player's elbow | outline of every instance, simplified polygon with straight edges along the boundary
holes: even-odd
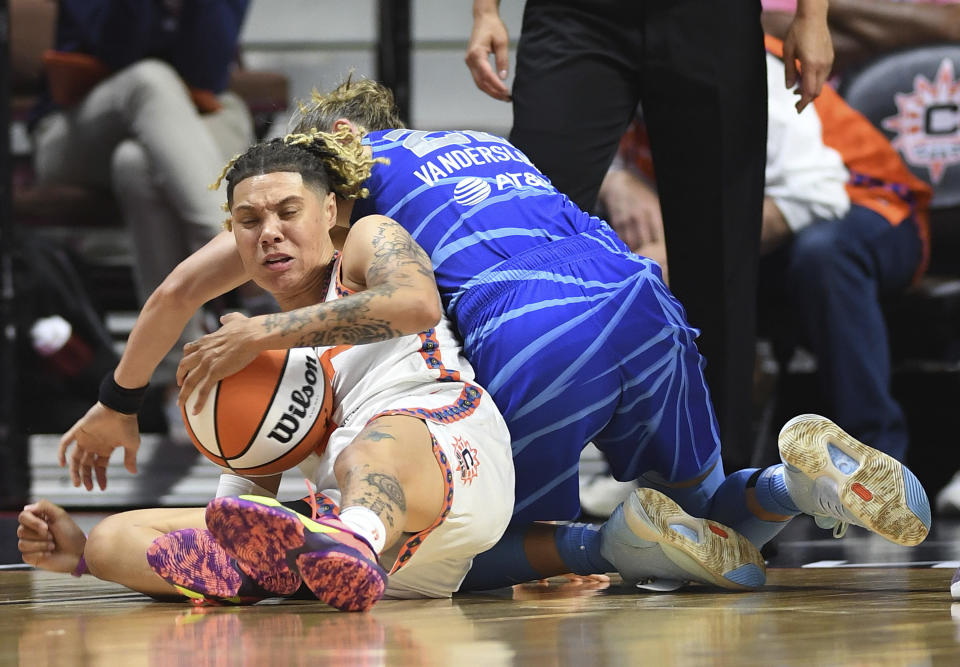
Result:
[[[418,332],[427,330],[433,328],[440,322],[443,312],[439,297],[435,292],[420,293],[409,311],[415,321],[412,325],[413,329]]]
[[[178,267],[166,277],[148,298],[146,305],[168,312],[178,310],[188,310],[192,313],[200,308],[208,299],[206,292],[197,281],[189,279],[185,272],[180,271]]]
[[[435,327],[439,322],[442,316],[442,308],[438,294],[433,290],[417,290],[408,290],[403,299],[398,299],[394,302],[399,306],[395,312],[395,321],[402,334],[418,333]]]

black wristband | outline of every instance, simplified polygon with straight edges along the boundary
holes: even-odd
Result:
[[[149,383],[142,387],[131,389],[125,388],[116,383],[114,379],[114,371],[111,370],[103,379],[100,385],[98,399],[100,403],[113,410],[128,415],[137,414],[142,406]]]

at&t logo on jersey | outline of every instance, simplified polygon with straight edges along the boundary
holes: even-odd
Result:
[[[489,183],[478,177],[471,176],[460,180],[455,187],[453,192],[454,200],[459,204],[465,206],[471,206],[479,203],[488,197],[491,191],[491,187]]]
[[[895,97],[898,115],[883,119],[882,126],[886,129],[897,133],[891,144],[900,151],[906,161],[914,167],[926,167],[934,184],[939,183],[945,171],[949,166],[960,162],[960,81],[955,80],[953,62],[948,58],[944,58],[933,81],[929,81],[922,74],[914,77],[914,90],[910,93],[898,93]]]
[[[471,447],[469,442],[457,436],[454,440],[454,449],[458,464],[456,470],[460,475],[461,482],[466,485],[470,485],[478,476],[478,469],[480,465],[476,448]]]

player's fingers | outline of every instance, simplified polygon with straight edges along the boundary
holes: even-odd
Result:
[[[128,471],[132,474],[137,474],[137,470],[136,459],[137,451],[135,447],[124,447],[124,465],[127,471]]]
[[[25,509],[18,516],[18,537],[23,533],[31,535],[33,539],[38,539],[47,535],[49,531],[47,523],[33,512]]]
[[[65,515],[66,513],[61,507],[44,498],[42,498],[35,503],[25,506],[24,510],[28,510],[39,516],[49,524],[54,522]]]
[[[80,470],[83,453],[79,448],[75,448],[71,453],[69,459],[69,466],[71,481],[74,487],[79,487],[81,482],[80,475]]]
[[[54,542],[50,537],[32,536],[28,534],[22,535],[18,529],[18,550],[25,556],[29,554],[35,554],[39,555],[52,553],[56,547]]]
[[[209,374],[205,374],[202,380],[196,382],[192,390],[195,395],[195,402],[192,408],[192,414],[195,415],[199,414],[205,404],[211,390],[215,383]],[[189,394],[184,395],[186,388],[186,383],[181,391],[181,396],[184,405]],[[191,380],[188,376],[188,382]]]
[[[232,312],[221,316],[219,320],[221,324],[226,324],[234,320],[240,319],[244,319],[246,317],[240,313],[236,312]]]
[[[79,466],[79,476],[84,488],[88,491],[93,491],[93,486],[92,467],[93,455],[89,453],[84,453]]]
[[[62,436],[59,442],[58,455],[58,460],[60,467],[64,467],[67,465],[66,454],[71,444],[75,438],[76,425],[74,425]]]
[[[187,351],[186,346],[184,348],[184,355],[181,359],[178,365],[176,375],[176,381],[178,385],[182,387],[185,380],[191,371],[195,369],[200,360],[198,355],[193,354]],[[188,342],[188,346],[194,344]]]
[[[108,457],[97,457],[94,466],[94,471],[97,483],[101,491],[106,490],[107,482],[107,471]]]
[[[185,406],[187,401],[199,382],[201,377],[206,371],[206,367],[201,365],[197,359],[193,359],[188,364],[186,356],[181,362],[178,372],[178,377],[177,382],[180,388],[178,396],[178,403],[181,407]]]

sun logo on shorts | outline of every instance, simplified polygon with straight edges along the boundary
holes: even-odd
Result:
[[[478,476],[478,469],[480,465],[476,448],[471,447],[469,442],[457,436],[454,440],[454,449],[458,463],[456,470],[460,475],[462,483],[469,486]]]

